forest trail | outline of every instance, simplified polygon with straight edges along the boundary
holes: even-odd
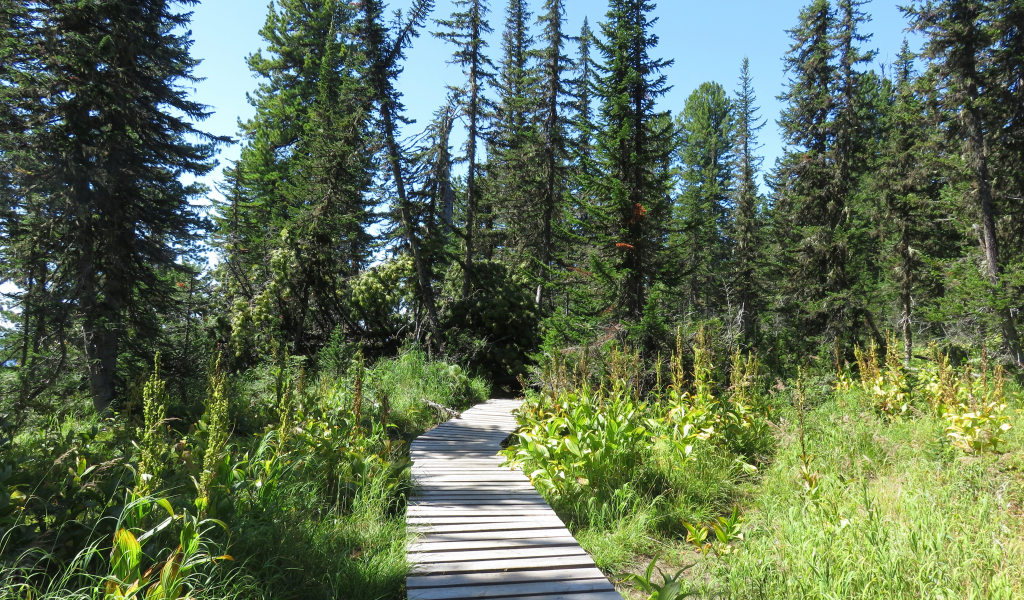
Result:
[[[511,412],[521,404],[515,400],[492,400],[474,407],[417,438],[411,445],[416,490],[409,504],[407,522],[414,534],[407,556],[414,569],[407,579],[408,600],[501,599],[528,597],[533,600],[623,600],[522,472],[500,466],[504,459],[496,455],[502,441],[517,427]]]

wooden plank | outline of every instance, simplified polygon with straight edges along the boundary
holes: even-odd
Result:
[[[545,517],[551,514],[550,509],[541,509],[533,507],[504,507],[499,511],[486,509],[482,510],[471,508],[443,508],[432,506],[424,506],[420,507],[410,507],[411,517],[424,517],[430,520],[446,517],[477,518],[488,517],[499,515],[504,519],[508,517]]]
[[[476,498],[429,498],[421,499],[415,498],[409,502],[409,506],[426,507],[470,508],[475,507],[492,507],[495,511],[500,511],[500,507],[542,507],[549,510],[548,505],[542,497],[532,498],[512,498],[478,497]]]
[[[447,521],[456,521],[439,523],[435,522],[409,523],[410,529],[424,534],[429,533],[492,532],[560,528],[566,528],[558,517],[543,518],[531,517],[516,521],[501,517],[487,517],[493,521],[467,523],[461,518],[444,519]],[[480,519],[471,519],[476,522]]]
[[[520,524],[529,525],[535,523],[541,528],[547,523],[563,523],[553,512],[543,515],[523,516],[519,517],[503,515],[499,516],[491,515],[485,515],[473,517],[433,517],[411,516],[407,517],[407,523],[416,527],[424,527],[433,525],[440,526],[467,526],[477,525],[481,526],[490,525],[513,525]]]
[[[439,542],[495,540],[508,539],[553,538],[572,536],[565,527],[550,527],[552,528],[532,529],[519,528],[509,529],[500,529],[449,531],[439,531],[433,530],[418,532],[423,535],[415,539],[415,543],[420,544]]]
[[[513,498],[517,499],[526,498],[543,500],[533,487],[528,489],[521,488],[517,489],[507,486],[497,486],[495,487],[478,489],[457,487],[446,490],[439,490],[433,487],[428,487],[415,494],[416,499],[429,500],[441,500],[451,498]]]
[[[570,581],[574,580],[604,578],[603,572],[596,568],[578,568],[576,569],[558,569],[477,573],[468,573],[449,575],[410,576],[407,580],[407,588],[411,590],[425,588],[450,588],[473,585],[505,583],[553,581]]]
[[[417,541],[408,545],[408,553],[430,553],[463,552],[489,550],[537,549],[547,549],[561,547],[569,547],[578,548],[576,541],[566,530],[561,537],[516,538],[506,539],[465,540],[443,541]]]
[[[441,563],[435,563],[413,564],[412,571],[415,575],[437,574],[476,573],[551,568],[556,561],[549,557],[532,558],[522,558],[454,561]],[[590,556],[584,553],[575,555],[557,557],[557,566],[563,568],[596,567]]]
[[[409,561],[419,564],[449,562],[484,561],[505,559],[526,558],[557,557],[579,555],[589,556],[577,544],[567,546],[558,546],[525,548],[455,551],[427,552],[408,552]]]
[[[408,596],[409,600],[441,600],[533,596],[539,594],[567,594],[581,592],[601,592],[614,591],[614,587],[602,576],[600,579],[552,582],[520,582],[504,584],[445,588],[433,588],[410,590]]]
[[[498,479],[488,479],[486,475],[469,476],[462,478],[462,480],[446,478],[442,476],[420,475],[414,481],[424,486],[424,489],[431,491],[441,491],[449,489],[470,489],[477,487],[490,489],[503,486],[512,489],[531,489],[537,491],[536,487],[532,486],[526,477],[506,477]]]

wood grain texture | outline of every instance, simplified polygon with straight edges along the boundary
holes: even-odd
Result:
[[[623,600],[523,473],[501,466],[505,459],[497,455],[503,442],[517,425],[511,413],[520,403],[512,400],[492,400],[468,410],[413,441],[410,448],[414,489],[408,505],[407,521],[409,532],[408,558],[413,570],[407,580],[408,600],[452,600],[528,598],[532,600]]]

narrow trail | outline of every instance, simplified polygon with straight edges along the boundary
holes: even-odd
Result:
[[[409,504],[407,522],[415,534],[408,550],[408,560],[415,566],[407,580],[408,600],[504,599],[525,598],[532,600],[623,600],[522,472],[499,466],[504,460],[496,455],[502,441],[517,427],[511,413],[521,402],[513,400],[491,400],[473,408],[417,438],[411,445],[416,491]]]

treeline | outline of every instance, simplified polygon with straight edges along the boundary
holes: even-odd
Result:
[[[0,0],[0,137],[3,281],[11,283],[3,342],[3,393],[14,415],[87,391],[98,411],[133,395],[158,349],[183,401],[206,385],[204,364],[221,352],[232,371],[341,346],[381,357],[412,343],[463,361],[504,387],[515,386],[535,351],[616,338],[653,355],[667,351],[676,325],[711,321],[729,345],[758,351],[774,369],[822,351],[844,356],[871,338],[885,346],[887,328],[901,331],[908,361],[916,343],[985,345],[1008,363],[1024,366],[1020,339],[1024,254],[1024,7],[1020,0],[948,0],[907,6],[908,27],[924,35],[924,51],[917,56],[905,46],[894,64],[875,67],[862,0],[814,0],[798,14],[785,64],[788,82],[778,123],[786,143],[784,157],[766,168],[758,153],[757,133],[765,126],[746,59],[733,86],[705,82],[672,111],[658,100],[670,89],[653,31],[655,4],[645,0],[611,0],[599,27],[568,32],[562,0],[510,0],[496,19],[486,0],[456,0],[453,15],[435,19],[432,0],[418,0],[392,17],[382,0],[275,0],[261,32],[266,47],[247,61],[262,83],[250,96],[256,115],[241,125],[242,156],[224,171],[221,195],[210,212],[194,204],[206,191],[179,178],[209,173],[218,140],[195,129],[208,110],[189,99],[181,86],[194,80],[187,33],[189,0]],[[396,86],[406,54],[421,34],[447,40],[463,77],[428,124],[411,124]],[[493,22],[503,21],[500,48],[487,47]],[[201,267],[209,247],[218,257],[211,269]],[[466,142],[455,148],[451,139],[461,127]]]

